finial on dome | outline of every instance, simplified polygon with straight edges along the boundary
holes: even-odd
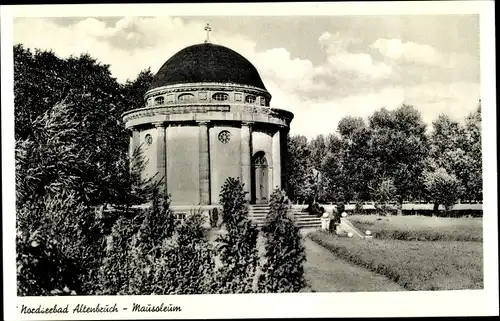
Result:
[[[211,28],[209,24],[207,23],[204,29],[207,33],[207,37],[205,41],[205,43],[209,43],[209,33],[211,30]]]

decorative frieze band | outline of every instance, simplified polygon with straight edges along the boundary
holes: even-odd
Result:
[[[129,111],[123,114],[123,118],[124,122],[144,117],[159,115],[166,115],[181,114],[198,113],[221,112],[229,112],[257,114],[263,114],[283,120],[285,122],[289,122],[293,119],[293,114],[284,110],[266,107],[262,107],[242,105],[186,105],[184,106],[160,107],[147,107]]]

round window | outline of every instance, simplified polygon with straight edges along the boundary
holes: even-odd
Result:
[[[221,131],[218,136],[219,141],[225,144],[226,144],[230,141],[231,135],[231,133],[229,131],[225,130],[223,131]]]

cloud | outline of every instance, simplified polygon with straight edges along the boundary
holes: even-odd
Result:
[[[334,55],[338,53],[347,52],[354,45],[359,44],[362,42],[360,38],[350,36],[350,37],[345,36],[338,32],[333,34],[327,31],[325,31],[319,36],[318,41],[323,50],[330,55]]]
[[[353,45],[361,43],[360,39],[351,37],[343,37],[338,33],[332,34],[328,32],[324,32],[317,40],[327,55],[327,64],[319,69],[321,72],[333,75],[337,73],[342,77],[342,73],[352,73],[359,77],[361,81],[385,79],[391,76],[393,72],[392,67],[382,62],[375,61],[370,54],[362,52],[351,52],[350,49]]]
[[[394,60],[399,60],[407,62],[416,63],[427,65],[440,65],[443,61],[443,55],[438,50],[431,46],[424,44],[419,44],[409,41],[404,41],[400,39],[383,39],[383,38],[375,41],[371,46],[371,48],[377,49],[382,55]]]

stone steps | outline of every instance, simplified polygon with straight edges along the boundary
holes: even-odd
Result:
[[[300,210],[292,209],[291,211],[295,219],[296,225],[300,228],[312,228],[321,226],[321,219],[306,212],[301,212]],[[249,206],[249,216],[252,221],[260,228],[264,223],[267,215],[270,209],[268,205],[262,204],[257,204]]]

